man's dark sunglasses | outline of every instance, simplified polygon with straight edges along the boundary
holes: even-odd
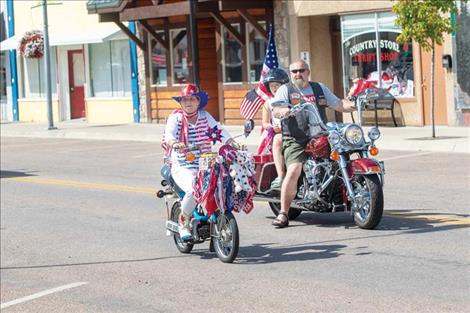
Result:
[[[305,69],[294,69],[290,71],[294,74],[295,74],[299,72],[299,73],[303,73],[307,70]]]

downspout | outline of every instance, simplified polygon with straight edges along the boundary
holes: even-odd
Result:
[[[132,91],[133,113],[133,119],[135,123],[140,123],[140,110],[139,87],[138,76],[137,53],[135,41],[129,40],[130,51],[131,67],[131,85]],[[134,34],[136,34],[136,26],[134,21],[130,21],[128,25],[129,30]]]
[[[10,49],[9,52],[10,74],[11,78],[12,102],[13,121],[19,121],[18,98],[18,84],[16,49]],[[7,9],[8,31],[8,38],[13,37],[15,34],[14,15],[14,11],[13,0],[7,0]]]

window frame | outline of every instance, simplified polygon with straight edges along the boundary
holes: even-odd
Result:
[[[18,79],[20,81],[19,88],[19,93],[21,99],[45,99],[47,96],[47,92],[46,71],[44,61],[45,63],[45,58],[36,59],[32,59],[33,61],[37,61],[37,74],[39,82],[39,96],[31,96],[31,91],[29,81],[27,82],[25,81],[29,79],[29,74],[27,71],[27,67],[26,62],[31,59],[26,58],[19,55],[18,54],[18,58],[20,58],[20,62]],[[53,98],[57,98],[59,94],[58,91],[58,61],[57,63],[58,54],[57,47],[51,46],[50,49],[51,55],[50,53],[51,79],[51,92]],[[41,71],[42,64],[44,67],[44,72]]]
[[[192,74],[192,68],[190,65],[192,56],[191,53],[188,30],[188,27],[184,27],[183,25],[179,25],[174,27],[170,28],[166,31],[160,28],[154,28],[154,31],[161,35],[164,35],[164,39],[169,38],[168,43],[170,49],[165,49],[167,75],[166,84],[154,84],[153,72],[152,63],[152,51],[154,46],[152,43],[158,44],[151,34],[146,31],[147,37],[147,41],[150,47],[145,51],[148,55],[149,64],[150,80],[150,87],[155,88],[163,88],[178,87],[184,85],[184,83],[174,83],[174,58],[173,51],[175,47],[173,43],[173,34],[178,34],[185,29],[186,32],[185,37],[186,37],[188,53],[188,77],[191,78]]]
[[[128,54],[129,60],[128,64],[129,68],[129,74],[127,78],[123,77],[127,81],[129,82],[129,89],[126,95],[126,90],[118,90],[114,88],[113,70],[112,66],[113,58],[112,50],[113,51],[112,42],[125,41],[129,47],[129,40],[123,39],[119,39],[117,40],[111,40],[100,43],[95,43],[87,45],[86,53],[87,57],[86,61],[88,64],[85,75],[86,75],[87,85],[90,85],[87,89],[87,97],[95,99],[105,99],[116,98],[127,99],[132,97],[131,64],[131,56],[130,49],[126,50]],[[92,68],[93,56],[92,58],[93,45],[97,45],[100,44],[106,44],[109,52],[110,70],[109,74],[111,90],[109,91],[109,95],[101,95],[97,96],[93,84],[93,72]],[[120,92],[123,95],[119,95]]]

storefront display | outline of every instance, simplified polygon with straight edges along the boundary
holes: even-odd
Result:
[[[413,60],[411,43],[402,44],[395,41],[401,30],[394,25],[395,16],[391,13],[385,13],[378,13],[343,16],[341,22],[342,36],[344,85],[346,94],[354,95],[366,88],[373,87],[383,88],[396,97],[414,97]]]

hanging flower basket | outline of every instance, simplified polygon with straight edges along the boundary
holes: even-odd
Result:
[[[43,33],[38,30],[32,30],[34,31],[29,31],[25,33],[20,42],[18,49],[21,55],[26,58],[42,58],[44,54],[44,40]]]

